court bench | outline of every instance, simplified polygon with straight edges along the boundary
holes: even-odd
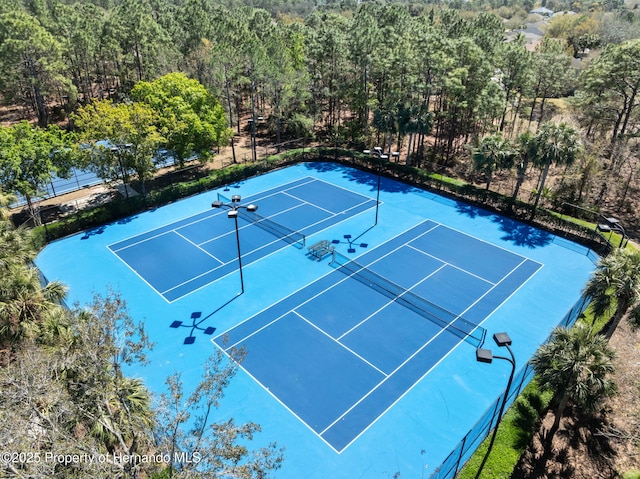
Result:
[[[318,259],[318,261],[322,259],[326,254],[333,253],[335,248],[331,244],[328,240],[322,240],[315,243],[308,247],[308,254]]]

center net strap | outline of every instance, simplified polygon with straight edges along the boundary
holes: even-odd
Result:
[[[335,267],[340,271],[409,309],[478,348],[483,345],[486,335],[485,329],[441,307],[381,276],[369,269],[334,251],[331,265]]]
[[[279,238],[301,249],[306,245],[306,236],[302,233],[289,228],[254,212],[250,212],[243,208],[238,208],[237,212],[239,216],[257,226]],[[231,205],[232,200],[219,193],[217,193],[218,200]]]

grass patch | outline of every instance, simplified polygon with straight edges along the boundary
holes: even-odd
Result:
[[[505,414],[499,426],[493,448],[483,468],[479,479],[510,479],[515,467],[539,426],[539,422],[553,398],[553,392],[540,390],[535,376]],[[458,475],[456,479],[475,479],[490,443],[491,435],[488,435],[464,466]],[[577,321],[587,324],[595,331],[600,332],[610,318],[608,315],[595,319],[590,305],[579,317]]]
[[[468,185],[468,183],[462,180],[446,176],[441,174],[435,173],[429,173],[428,176],[435,181],[457,187],[463,187]]]
[[[574,217],[555,211],[545,209],[545,212],[550,215],[558,218],[565,222],[576,225],[595,232],[607,240],[612,246],[617,247],[622,243],[623,239],[622,235],[614,232],[604,234],[596,231],[597,224],[589,221]]]
[[[509,479],[522,454],[531,440],[541,416],[547,408],[553,396],[551,392],[540,390],[535,377],[526,387],[505,414],[499,426],[493,447],[479,477],[486,479]],[[465,465],[456,478],[460,479],[475,479],[477,474],[488,449],[491,436],[485,439]]]

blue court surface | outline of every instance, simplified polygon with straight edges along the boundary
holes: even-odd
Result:
[[[582,287],[594,268],[593,252],[548,233],[383,177],[377,206],[377,176],[332,163],[306,163],[282,169],[55,242],[43,250],[35,262],[48,280],[61,280],[70,286],[71,302],[86,303],[109,287],[120,291],[135,319],[144,321],[155,347],[149,356],[150,364],[130,372],[144,378],[150,389],[162,392],[166,376],[178,370],[187,384],[197,383],[201,364],[216,347],[228,353],[241,347],[246,355],[222,402],[218,417],[258,422],[263,428],[254,441],[255,447],[274,442],[285,448],[285,462],[274,478],[355,478],[430,477],[505,388],[510,369],[507,362],[476,363],[475,349],[496,332],[508,331],[519,368],[523,366],[580,297]],[[237,231],[225,208],[211,209],[212,200],[225,200],[241,194],[241,205],[257,204],[259,215],[239,214]],[[240,294],[237,245],[242,251],[244,294]]]
[[[238,268],[235,228],[232,222],[228,221],[226,210],[212,209],[112,244],[108,247],[148,284],[168,301],[174,301],[221,278]],[[310,235],[372,207],[376,203],[372,199],[332,185],[317,179],[308,177],[244,199],[244,204],[259,204],[260,218],[254,221],[251,215],[241,216],[239,228],[244,240],[243,262],[247,264],[257,260],[290,244],[303,241],[299,235],[294,237],[296,230],[302,235]],[[261,221],[275,222],[275,229],[261,228]]]

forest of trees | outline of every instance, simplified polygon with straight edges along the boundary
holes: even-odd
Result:
[[[194,155],[206,162],[221,147],[233,147],[233,136],[248,132],[250,119],[265,118],[263,127],[274,144],[301,137],[321,144],[362,150],[376,144],[398,153],[397,161],[416,168],[445,168],[491,189],[497,178],[508,178],[508,192],[514,199],[526,195],[535,208],[548,197],[594,209],[612,207],[635,218],[640,152],[640,8],[617,1],[545,1],[545,7],[568,12],[548,20],[544,39],[531,49],[521,31],[536,3],[530,1],[416,2],[410,3],[292,0],[224,0],[0,0],[0,96],[3,106],[0,131],[0,185],[6,194],[20,194],[30,206],[54,173],[64,177],[72,167],[90,168],[106,180],[133,174],[143,189],[154,172],[153,157],[160,147],[172,152],[180,164]],[[254,424],[196,422],[195,434],[186,432],[189,409],[208,419],[234,369],[218,356],[211,357],[200,386],[189,397],[178,375],[167,378],[167,393],[155,402],[142,384],[123,375],[123,365],[144,361],[144,352],[152,347],[116,293],[108,292],[87,309],[59,307],[66,289],[56,282],[43,287],[30,261],[36,253],[28,230],[13,227],[6,212],[12,201],[2,193],[0,227],[0,383],[4,410],[0,412],[0,445],[32,451],[68,451],[91,454],[119,451],[130,454],[162,450],[211,450],[201,469],[170,464],[158,467],[92,470],[92,477],[180,477],[265,477],[279,466],[282,455],[275,445],[252,452],[241,446],[260,429]],[[31,477],[70,477],[84,472],[61,467],[15,471],[5,464],[6,471]],[[86,148],[100,139],[109,144]]]
[[[82,129],[82,117],[101,100],[116,105],[146,104],[158,113],[169,107],[164,93],[151,98],[143,85],[177,71],[201,85],[218,105],[217,117],[233,130],[218,129],[213,138],[187,139],[183,132],[197,130],[173,103],[162,121],[153,123],[158,135],[143,147],[166,146],[182,158],[194,153],[206,159],[211,149],[228,145],[231,137],[248,129],[247,118],[263,118],[274,143],[303,136],[323,143],[361,149],[377,143],[400,153],[399,160],[409,165],[456,167],[462,175],[471,172],[488,185],[495,172],[513,171],[520,188],[529,170],[547,162],[531,152],[529,139],[543,123],[567,123],[574,127],[581,148],[564,167],[566,176],[554,192],[537,180],[529,189],[529,194],[554,193],[560,200],[600,208],[607,182],[616,190],[607,192],[619,208],[624,208],[637,179],[640,88],[640,10],[612,2],[576,3],[546,2],[546,6],[578,10],[549,19],[542,41],[529,50],[519,29],[527,19],[528,4],[473,2],[456,7],[435,3],[323,3],[287,2],[250,6],[201,0],[145,0],[99,1],[25,0],[22,5],[0,0],[0,91],[4,104],[13,106],[18,118],[34,119],[41,130],[55,124],[78,134]],[[470,152],[489,136],[494,136],[504,150],[513,150],[509,161],[473,161]],[[11,173],[0,173],[4,188],[25,195],[12,183]],[[144,184],[148,171],[132,158],[132,168]],[[182,133],[167,130],[180,114]],[[99,132],[92,126],[93,140],[105,139],[110,130]],[[70,158],[64,164],[47,167],[64,173]],[[90,139],[86,130],[77,141]],[[58,144],[50,148],[60,157]],[[131,143],[131,139],[115,138],[120,142]],[[104,173],[104,165],[93,168]]]

